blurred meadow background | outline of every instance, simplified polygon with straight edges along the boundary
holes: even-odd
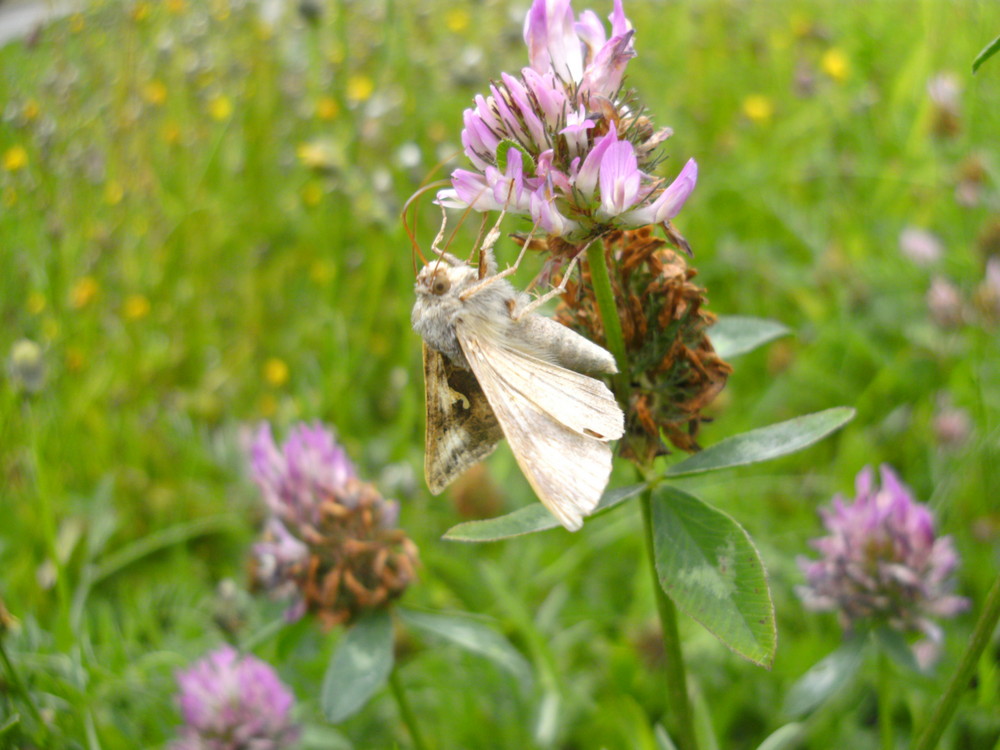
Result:
[[[500,629],[531,661],[535,682],[526,688],[485,659],[416,642],[400,653],[401,676],[427,735],[440,748],[657,748],[650,719],[668,715],[654,605],[634,503],[569,535],[561,530],[489,545],[464,545],[439,539],[454,523],[536,502],[505,446],[470,480],[433,499],[422,482],[423,404],[420,340],[409,328],[415,266],[399,216],[404,201],[426,179],[439,179],[458,164],[462,111],[490,80],[527,64],[521,33],[526,3],[311,0],[286,5],[232,1],[91,2],[0,47],[0,598],[11,617],[0,626],[6,661],[0,679],[0,746],[113,749],[164,746],[179,724],[174,673],[226,639],[220,619],[242,638],[280,617],[282,605],[246,592],[248,552],[265,514],[242,454],[246,430],[269,419],[280,436],[298,419],[332,424],[362,476],[402,503],[401,524],[421,549],[422,568],[404,603],[479,614]],[[952,536],[962,560],[957,592],[972,599],[972,612],[945,623],[945,652],[935,675],[902,679],[893,720],[904,743],[943,688],[996,571],[1000,541],[1000,152],[1000,60],[971,73],[972,58],[1000,31],[1000,5],[990,2],[630,1],[624,6],[638,33],[627,85],[637,89],[657,124],[673,127],[664,175],[694,156],[700,181],[677,225],[690,243],[714,313],[777,318],[794,334],[733,361],[734,373],[701,435],[705,446],[738,432],[836,405],[856,406],[858,417],[840,432],[794,457],[682,484],[741,521],[759,544],[776,600],[780,644],[770,673],[739,659],[688,619],[680,623],[697,712],[710,717],[719,748],[752,748],[784,721],[781,703],[790,686],[843,639],[835,615],[805,613],[793,589],[804,581],[795,561],[821,529],[815,508],[846,491],[863,465],[889,462]],[[408,748],[407,734],[387,694],[335,730],[322,722],[317,689],[340,630],[327,634],[307,619],[261,642],[256,649],[296,694],[305,747]],[[820,710],[796,748],[877,747],[872,680],[861,679]],[[994,749],[1000,737],[998,646],[993,640],[941,746]],[[417,205],[418,237],[426,251],[440,219],[428,196]],[[468,247],[479,221],[468,221],[455,244]],[[575,3],[607,16],[611,2]],[[502,240],[500,262],[513,260],[515,245]],[[611,486],[634,481],[623,466]]]

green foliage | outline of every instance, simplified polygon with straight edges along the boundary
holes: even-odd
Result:
[[[398,613],[405,624],[428,635],[451,643],[463,649],[488,659],[514,676],[524,689],[531,685],[531,670],[524,658],[503,636],[484,624],[461,616],[401,609]]]
[[[424,179],[445,176],[434,164],[458,151],[462,109],[501,71],[516,72],[525,62],[519,24],[505,3],[326,3],[315,25],[289,14],[271,26],[240,2],[103,2],[0,48],[0,465],[0,598],[18,621],[4,636],[0,681],[26,690],[0,690],[0,746],[117,749],[165,745],[177,727],[174,673],[229,637],[252,644],[294,690],[311,746],[393,747],[410,742],[386,690],[329,735],[319,691],[334,640],[308,621],[270,632],[285,605],[259,596],[223,629],[216,624],[220,580],[245,581],[245,564],[263,512],[245,480],[240,433],[260,420],[333,422],[360,472],[402,503],[402,523],[420,547],[423,569],[404,606],[482,613],[532,665],[535,686],[522,694],[518,680],[486,658],[402,641],[399,656],[415,710],[435,747],[655,748],[671,730],[638,513],[626,502],[577,533],[534,534],[490,545],[441,542],[443,532],[483,510],[427,495],[420,476],[423,413],[419,341],[409,328],[413,278],[410,245],[397,217],[402,203]],[[858,408],[850,425],[807,450],[767,464],[683,478],[683,487],[748,530],[769,573],[780,643],[770,673],[739,660],[691,620],[680,623],[691,678],[721,748],[747,750],[786,736],[779,707],[792,686],[842,642],[834,616],[805,614],[792,591],[802,579],[793,561],[819,529],[814,507],[848,488],[861,465],[886,461],[931,505],[963,557],[959,592],[979,602],[995,573],[1000,361],[994,314],[980,293],[987,257],[998,254],[996,171],[1000,84],[987,65],[975,78],[961,76],[982,45],[981,29],[1000,29],[1000,8],[990,3],[846,4],[829,0],[768,3],[626,1],[639,53],[627,78],[657,124],[674,128],[660,173],[671,177],[688,156],[698,158],[701,182],[676,223],[688,240],[715,313],[778,321],[796,333],[743,356],[700,436],[704,444],[843,404]],[[802,720],[797,748],[874,747],[869,674],[862,672]],[[936,674],[898,679],[897,737],[902,746],[928,712],[972,626],[966,616],[945,624],[945,651]],[[994,747],[998,738],[996,672],[984,664],[939,747]],[[547,518],[503,447],[484,478],[501,510]],[[22,337],[41,345],[45,379],[37,393],[24,393],[8,375],[7,355]],[[944,256],[924,268],[898,253],[899,234],[910,225],[939,235]],[[930,78],[959,71],[958,129],[948,129],[926,87]],[[925,302],[934,275],[954,283],[963,304],[955,320],[937,322]],[[972,426],[965,440],[942,441],[934,426],[944,404],[965,410]],[[427,201],[418,206],[418,237],[426,249],[441,217]],[[479,222],[470,216],[450,244],[459,255],[471,247]],[[531,255],[516,283],[523,287],[538,270]],[[624,468],[610,486],[627,489],[636,481]],[[674,455],[656,463],[658,475],[684,463]],[[510,262],[517,247],[502,239],[497,257]],[[611,3],[576,3],[605,16]]]
[[[716,353],[725,360],[748,352],[774,340],[792,333],[787,327],[778,322],[744,316],[723,316],[710,328],[710,336]]]
[[[976,57],[972,66],[973,73],[977,72],[981,65],[997,53],[1000,49],[1000,35],[988,44],[983,49]]]
[[[799,417],[774,425],[755,429],[726,439],[668,468],[666,476],[681,476],[709,472],[766,461],[793,453],[813,444],[853,419],[855,415],[854,409],[847,407],[835,407],[824,411]]]
[[[394,666],[394,644],[392,619],[387,611],[380,610],[365,616],[347,629],[346,633],[334,652],[323,680],[321,696],[321,704],[324,715],[332,723],[339,723],[352,716],[362,709],[376,692],[384,686]]]
[[[729,516],[707,505],[694,496],[671,487],[661,487],[654,491],[652,502],[653,540],[657,574],[661,585],[679,609],[698,621],[736,653],[761,666],[771,667],[777,642],[774,612],[765,571],[758,552],[746,531]]]

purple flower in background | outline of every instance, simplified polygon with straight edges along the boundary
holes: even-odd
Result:
[[[911,226],[902,229],[899,239],[899,247],[902,254],[914,263],[921,266],[928,266],[938,261],[942,255],[943,251],[941,240],[937,236],[926,230]]]
[[[452,188],[438,192],[438,202],[446,206],[528,215],[549,234],[580,243],[609,231],[667,222],[679,212],[692,191],[697,177],[697,165],[690,159],[672,184],[647,173],[658,162],[654,151],[670,134],[670,129],[657,130],[621,87],[627,63],[634,55],[634,32],[619,0],[614,1],[610,37],[595,12],[588,10],[575,17],[569,0],[534,0],[526,18],[524,36],[530,62],[517,77],[503,73],[499,82],[492,85],[488,96],[476,96],[474,106],[465,111],[461,143],[475,170],[457,169],[452,173]]]
[[[960,291],[952,282],[942,276],[934,276],[926,296],[926,302],[931,316],[935,323],[943,328],[955,328],[961,325],[965,319],[964,307]]]
[[[275,443],[269,424],[260,427],[249,449],[251,475],[259,487],[270,513],[261,539],[253,548],[253,583],[279,598],[292,598],[286,617],[292,621],[314,611],[327,626],[352,621],[367,610],[383,607],[402,594],[415,576],[417,548],[401,529],[396,528],[399,511],[397,502],[383,498],[374,486],[361,481],[343,449],[336,442],[332,432],[319,424],[294,426],[282,446]]]
[[[320,503],[345,485],[348,480],[356,477],[356,472],[343,449],[337,444],[332,433],[317,424],[313,425],[300,424],[293,429],[284,444],[279,449],[273,438],[270,425],[265,423],[258,430],[251,447],[251,476],[260,488],[268,506],[279,519],[290,523],[313,522],[318,518]]]
[[[991,256],[987,261],[983,280],[977,288],[976,293],[976,302],[986,319],[992,322],[1000,321],[1000,256]]]
[[[294,702],[293,695],[281,681],[272,667],[251,655],[240,655],[231,646],[222,646],[176,676],[180,690],[177,699],[185,724],[179,731],[179,737],[170,744],[171,750],[285,750],[298,740],[300,730],[291,720],[291,709]]]
[[[856,479],[856,497],[852,503],[841,496],[835,497],[830,507],[819,511],[829,535],[813,540],[811,544],[821,555],[819,560],[799,559],[808,584],[797,590],[807,608],[819,611],[836,611],[846,628],[862,622],[883,623],[903,632],[920,631],[935,644],[941,641],[941,631],[931,618],[954,616],[968,607],[968,601],[951,593],[958,558],[949,537],[936,537],[932,513],[925,505],[915,502],[909,489],[901,483],[890,467],[883,465],[880,470],[882,487],[877,486],[873,468],[865,467]]]

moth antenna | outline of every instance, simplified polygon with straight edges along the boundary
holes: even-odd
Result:
[[[416,239],[416,213],[414,213],[414,219],[412,225],[408,221],[408,214],[412,203],[425,193],[430,190],[442,187],[450,183],[448,180],[439,180],[421,185],[406,201],[401,212],[401,217],[405,231],[411,241],[412,251],[416,253],[425,264],[427,260],[423,254]],[[416,260],[413,256],[414,274],[416,276]]]
[[[440,243],[446,231],[448,217],[446,208],[442,204],[441,208],[442,218],[440,227],[438,232],[431,244],[431,249],[438,259],[444,254],[445,250],[440,247]]]
[[[463,212],[455,227],[452,231],[445,246],[445,251],[449,250],[459,231],[466,219],[471,213],[473,209],[473,205],[469,205]],[[485,193],[485,187],[476,197],[473,201],[474,204],[483,191]]]

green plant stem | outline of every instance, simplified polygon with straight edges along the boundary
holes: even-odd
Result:
[[[626,390],[629,380],[628,374],[629,370],[621,324],[605,260],[603,241],[595,240],[586,249],[587,260],[591,275],[591,281],[602,320],[607,345],[615,359],[619,372],[614,379],[615,389],[620,399],[626,395]]]
[[[913,750],[933,750],[951,719],[961,695],[968,685],[977,664],[990,640],[1000,618],[1000,576],[998,576],[990,590],[960,663],[929,719],[919,736]]]
[[[892,672],[889,658],[883,650],[879,649],[877,669],[878,721],[879,725],[880,743],[882,750],[892,750],[895,746],[893,730],[892,713],[893,694],[892,685]]]
[[[676,736],[680,750],[697,750],[698,744],[693,722],[694,716],[689,695],[687,691],[686,673],[677,624],[677,614],[675,606],[663,590],[656,571],[651,505],[651,494],[648,490],[640,496],[646,544],[647,558],[652,576],[654,593],[661,625],[665,656],[665,670],[667,674],[667,686],[670,708],[674,721]]]
[[[420,731],[415,715],[407,699],[404,688],[399,678],[397,668],[392,668],[389,679],[392,693],[399,709],[400,715],[410,734],[414,747],[418,750],[427,750],[427,746]]]
[[[680,750],[697,750],[698,745],[694,727],[691,703],[687,690],[685,669],[678,630],[676,609],[662,588],[656,571],[650,494],[647,490],[640,498],[645,532],[647,559],[651,573],[664,644],[668,694],[673,715]],[[616,395],[623,404],[628,401],[629,367],[621,324],[605,259],[603,241],[591,242],[586,251],[591,281],[605,333],[606,342],[618,365],[619,373],[614,379]]]
[[[0,637],[0,656],[9,679],[15,690],[21,696],[33,718],[38,722],[40,729],[44,731],[46,725],[33,699],[21,679],[19,674],[10,660],[3,643],[2,637]]]
[[[41,422],[34,409],[28,403],[26,415],[28,425],[31,435],[31,451],[33,474],[46,550],[53,567],[55,578],[54,582],[59,607],[54,628],[57,642],[61,648],[68,648],[73,641],[73,634],[70,621],[72,604],[72,599],[58,544],[58,530],[52,503],[53,490],[49,485],[46,468],[43,464],[40,432]]]

